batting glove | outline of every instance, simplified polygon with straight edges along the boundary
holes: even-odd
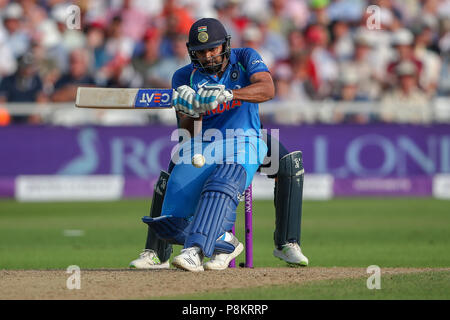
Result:
[[[198,94],[193,89],[186,85],[184,85],[177,88],[173,93],[172,100],[172,104],[175,109],[180,112],[194,118],[198,118],[200,116],[193,104],[195,97]]]
[[[212,85],[208,86],[204,86],[199,89],[195,98],[194,104],[199,107],[197,108],[203,112],[210,111],[216,109],[219,104],[233,100],[233,94],[231,90],[225,89],[225,85]]]

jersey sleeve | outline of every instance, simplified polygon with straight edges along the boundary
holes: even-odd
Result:
[[[192,66],[191,65],[187,65],[187,66],[177,70],[174,74],[172,78],[172,88],[175,89],[179,87],[179,86],[186,85],[190,86],[190,77],[193,70]]]
[[[239,63],[243,66],[247,73],[250,78],[254,73],[262,72],[270,72],[267,66],[264,62],[261,56],[255,49],[251,48],[241,48],[238,53],[238,59]]]

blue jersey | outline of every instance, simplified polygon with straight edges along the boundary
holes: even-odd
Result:
[[[231,50],[228,66],[220,79],[215,75],[211,75],[203,73],[194,68],[192,64],[187,65],[175,72],[172,79],[172,87],[175,89],[183,85],[188,85],[196,91],[203,85],[208,85],[223,84],[228,89],[237,89],[251,85],[250,77],[257,72],[270,72],[258,53],[253,48],[236,48]],[[208,129],[219,129],[225,137],[227,129],[242,129],[247,136],[253,132],[258,133],[261,126],[259,115],[259,104],[253,103],[238,100],[234,100],[220,105],[215,110],[209,111],[203,115],[202,130],[203,132]]]

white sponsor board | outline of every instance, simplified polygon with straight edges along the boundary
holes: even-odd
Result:
[[[253,178],[252,185],[252,197],[253,199],[264,200],[273,200],[274,194],[274,179],[271,179],[264,175],[255,174]]]
[[[312,200],[328,200],[333,198],[334,193],[333,191],[334,179],[332,175],[322,174],[305,174],[303,195],[303,199]]]
[[[43,175],[24,175],[16,177],[15,188],[15,198],[19,201],[93,201],[116,200],[122,197],[124,182],[123,176],[109,175],[73,176]]]
[[[306,174],[304,180],[303,195],[303,199],[308,200],[327,200],[333,198],[333,185],[334,181],[333,176],[329,175],[313,174]],[[253,199],[262,200],[273,200],[274,196],[274,179],[267,178],[267,176],[258,174],[254,176],[252,184],[252,191]]]
[[[448,174],[438,174],[433,177],[432,188],[433,195],[435,198],[442,199],[450,199],[450,175]]]

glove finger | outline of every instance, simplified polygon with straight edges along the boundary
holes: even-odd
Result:
[[[176,89],[176,92],[181,93],[186,90],[187,85],[183,85],[179,87]]]
[[[207,105],[208,103],[208,108],[211,110],[212,103],[216,101],[217,99],[218,90],[213,90],[209,96],[208,98]],[[217,104],[216,105],[217,107]]]
[[[201,87],[197,92],[198,95],[201,95],[204,90],[204,87]]]
[[[219,103],[217,102],[219,101],[215,100],[211,102],[208,105],[208,107],[210,111],[215,109],[217,108]]]
[[[179,94],[177,91],[173,91],[172,100],[172,106],[176,107],[174,106],[176,106],[178,102]]]
[[[182,90],[184,91],[180,92],[180,96],[181,100],[184,100],[185,101],[188,95],[189,94],[187,90]]]
[[[193,96],[193,103],[192,101],[193,107],[193,109],[197,112],[201,111],[200,110],[200,104],[199,99],[200,101],[200,96],[198,94],[195,94],[194,98]]]
[[[192,111],[193,111],[193,104],[194,96],[191,94],[189,94],[186,100],[187,104],[188,104],[188,108]]]
[[[201,93],[199,103],[200,103],[200,107],[204,110],[205,110],[205,105],[208,93],[208,90],[203,90]]]
[[[219,95],[221,96],[218,96],[216,100],[218,103],[219,104],[221,104],[225,102],[226,101],[226,97],[223,95]]]
[[[190,102],[189,101],[190,97],[192,97],[192,96],[191,92],[190,92],[186,90],[183,94],[182,96],[183,102],[183,104],[186,108],[191,110],[192,108],[192,106]]]
[[[207,90],[205,96],[204,104],[208,104],[210,103],[215,90]]]

